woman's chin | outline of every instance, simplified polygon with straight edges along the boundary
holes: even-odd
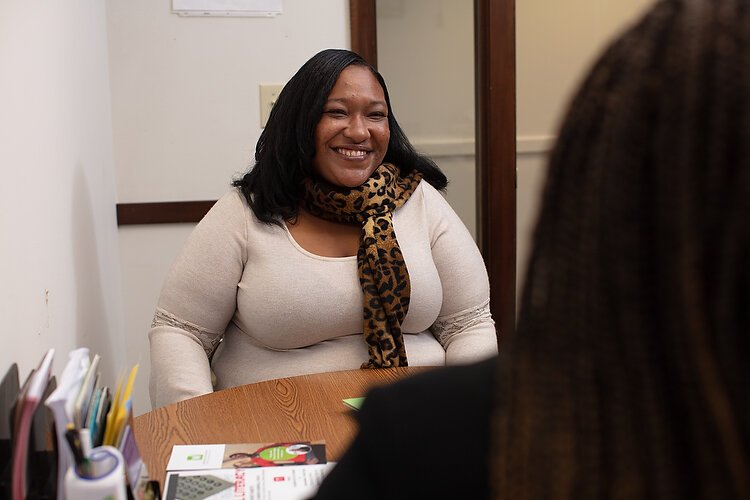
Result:
[[[373,172],[369,170],[364,170],[360,172],[353,173],[349,175],[338,177],[334,180],[334,184],[342,188],[350,188],[348,189],[356,188],[362,185],[369,179]]]

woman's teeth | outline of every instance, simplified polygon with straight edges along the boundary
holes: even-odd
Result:
[[[360,150],[353,150],[340,148],[336,148],[336,152],[343,155],[350,157],[364,157],[367,153],[366,151]]]

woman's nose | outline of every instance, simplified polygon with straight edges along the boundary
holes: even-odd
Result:
[[[363,116],[356,116],[351,116],[348,124],[344,132],[345,136],[357,143],[362,142],[369,138],[370,134]]]

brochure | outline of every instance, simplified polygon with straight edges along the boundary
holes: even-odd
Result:
[[[288,442],[198,445],[174,445],[166,471],[198,470],[205,470],[227,468],[250,468],[276,466],[326,464],[325,445],[323,441],[290,441]]]
[[[231,468],[207,470],[167,472],[164,500],[231,499],[258,500],[304,500],[314,495],[323,479],[333,467],[334,463],[327,464],[246,468]]]

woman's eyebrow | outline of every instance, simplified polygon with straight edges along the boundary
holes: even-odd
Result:
[[[350,101],[350,99],[345,97],[339,98],[329,98],[326,102],[326,104],[331,103],[346,103]],[[385,100],[376,99],[368,102],[367,105],[380,105],[387,106]]]

